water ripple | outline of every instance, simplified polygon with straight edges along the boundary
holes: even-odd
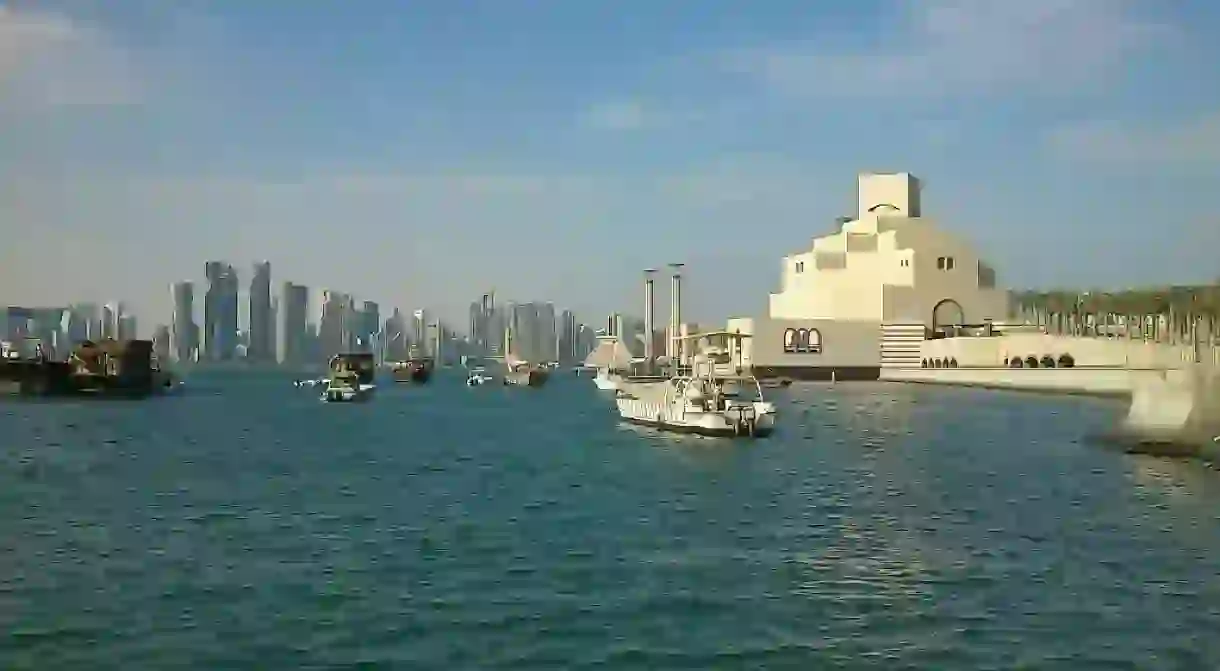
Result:
[[[748,444],[670,435],[617,423],[604,397],[585,381],[560,377],[542,390],[469,389],[456,383],[390,389],[373,404],[331,409],[275,377],[204,378],[195,393],[142,404],[12,404],[0,407],[0,627],[0,668],[344,668],[698,669],[717,668],[1039,669],[1208,668],[1220,663],[1220,474],[1204,465],[1116,453],[1086,445],[1080,437],[1107,425],[1122,410],[1106,402],[888,385],[797,385],[778,395],[785,421],[773,439]]]

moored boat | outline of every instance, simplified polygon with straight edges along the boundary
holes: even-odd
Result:
[[[481,367],[476,367],[469,371],[466,381],[467,386],[480,386],[490,382],[494,379],[487,374],[485,369]]]
[[[324,402],[359,402],[371,399],[375,391],[375,365],[372,353],[347,353],[334,355],[329,363],[329,376],[321,397]]]
[[[106,339],[98,342],[85,341],[75,347],[66,360],[51,360],[40,344],[36,342],[33,355],[25,355],[20,347],[7,342],[0,346],[0,391],[24,396],[77,396],[142,398],[173,388],[172,379],[160,370],[154,360],[151,340],[130,340],[118,341]]]
[[[616,393],[616,404],[622,419],[635,423],[669,431],[701,434],[710,436],[761,437],[769,435],[775,428],[777,407],[765,399],[759,381],[751,375],[729,374],[717,371],[718,359],[723,358],[722,353],[701,353],[693,356],[690,373],[677,373],[668,382],[659,384],[627,385]],[[713,337],[743,338],[747,336],[723,332],[690,336],[691,339]]]
[[[513,367],[503,376],[503,385],[519,386],[538,387],[543,386],[549,378],[549,371],[543,368],[532,366],[527,363],[522,363]]]
[[[432,359],[414,351],[407,360],[393,363],[390,366],[393,379],[397,382],[409,382],[419,384],[424,384],[430,380],[434,365]]]

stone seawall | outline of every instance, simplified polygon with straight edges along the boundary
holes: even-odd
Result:
[[[968,367],[970,368],[902,369],[882,369],[880,379],[885,381],[963,386],[1022,391],[1123,397],[1130,396],[1135,388],[1145,384],[1164,380],[1168,371],[1106,367],[1046,368]]]
[[[1186,369],[1169,371],[1163,379],[1143,381],[1134,388],[1130,410],[1120,430],[1128,438],[1140,443],[1176,447],[1174,452],[1220,460],[1220,367],[1208,365],[1197,365]]]

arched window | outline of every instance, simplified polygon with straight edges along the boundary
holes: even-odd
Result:
[[[807,333],[807,338],[805,342],[806,346],[806,351],[810,353],[820,354],[822,351],[822,338],[819,330],[815,329],[809,329]]]
[[[887,203],[879,203],[868,208],[868,212],[872,213],[880,211],[891,211],[898,212],[901,210],[894,205]]]
[[[822,340],[820,332],[815,328],[787,328],[784,333],[784,353],[805,353],[820,354],[822,350]]]

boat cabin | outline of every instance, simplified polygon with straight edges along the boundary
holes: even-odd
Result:
[[[678,374],[697,375],[719,375],[731,377],[742,376],[745,370],[741,356],[742,348],[741,343],[752,335],[726,331],[711,331],[680,337],[683,359],[690,364],[678,366]],[[698,371],[699,366],[707,367],[707,371]]]
[[[332,356],[328,367],[331,379],[338,380],[354,380],[359,384],[373,384],[375,380],[375,361],[373,353],[345,353]]]

